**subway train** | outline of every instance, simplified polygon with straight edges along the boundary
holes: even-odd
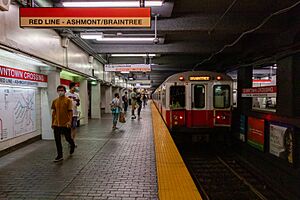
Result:
[[[225,74],[207,71],[189,71],[175,74],[167,78],[152,94],[153,101],[159,111],[167,126],[170,130],[184,132],[193,131],[197,133],[209,130],[215,130],[219,128],[230,130],[232,116],[232,112],[233,92],[232,94],[233,81],[231,77]]]

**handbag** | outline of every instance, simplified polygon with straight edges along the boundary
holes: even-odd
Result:
[[[121,123],[125,123],[126,122],[125,115],[122,111],[119,116],[119,122]]]

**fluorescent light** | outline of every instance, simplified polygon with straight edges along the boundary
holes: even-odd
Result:
[[[148,57],[146,56],[152,57],[156,56],[156,54],[111,54],[111,57]]]
[[[83,39],[99,39],[103,38],[103,33],[80,33],[80,37]]]
[[[104,37],[100,38],[100,37],[95,39],[98,41],[109,42],[153,42],[154,38],[142,38],[126,37],[118,37],[106,38]]]
[[[139,1],[102,1],[100,2],[64,2],[62,3],[64,7],[140,7],[140,5]],[[145,7],[153,7],[162,6],[163,2],[161,1],[145,1]]]
[[[145,7],[157,7],[162,6],[163,2],[161,1],[145,1]]]
[[[131,72],[127,71],[121,71],[122,74],[129,74]]]

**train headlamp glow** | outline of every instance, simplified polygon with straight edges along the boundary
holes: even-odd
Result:
[[[182,76],[180,76],[179,79],[180,81],[184,81],[184,77]]]
[[[216,78],[218,81],[222,80],[222,77],[221,76],[217,76]]]

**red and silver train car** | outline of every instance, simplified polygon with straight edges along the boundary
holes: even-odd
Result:
[[[231,128],[231,122],[232,92],[233,82],[232,78],[224,74],[220,73],[205,71],[189,71],[186,72],[175,74],[166,79],[155,91],[153,94],[153,99],[155,104],[162,116],[169,129],[174,130],[185,130],[213,129],[217,127],[224,127]]]

